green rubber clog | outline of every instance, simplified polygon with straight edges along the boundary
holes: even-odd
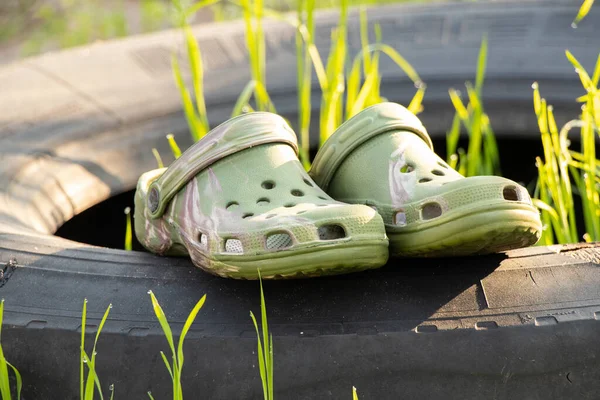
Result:
[[[484,254],[532,245],[539,240],[542,227],[538,211],[533,205],[526,189],[511,180],[495,176],[463,177],[433,152],[431,139],[418,118],[402,106],[392,103],[381,103],[364,110],[340,126],[319,151],[309,174],[319,186],[334,198],[345,203],[369,205],[378,211],[383,218],[390,243],[390,255],[395,256],[451,256]]]
[[[263,279],[321,276],[377,268],[386,263],[388,256],[388,243],[382,219],[370,206],[344,204],[332,199],[311,180],[298,160],[296,136],[284,119],[274,114],[258,112],[236,117],[215,128],[188,150],[168,168],[147,172],[139,179],[135,199],[135,230],[137,238],[149,251],[163,255],[190,256],[194,264],[207,272],[226,277],[246,279],[257,279],[259,268]]]

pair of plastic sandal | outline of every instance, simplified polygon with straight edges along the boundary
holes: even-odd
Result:
[[[140,177],[135,198],[135,232],[140,242],[152,252],[164,255],[190,256],[194,264],[204,270],[223,277],[256,279],[260,268],[262,278],[292,278],[337,274],[376,268],[385,264],[390,256],[430,257],[484,254],[532,245],[538,240],[541,232],[540,217],[525,188],[508,179],[492,176],[463,178],[433,152],[431,140],[419,119],[401,105],[383,102],[364,110],[340,126],[319,151],[308,174],[299,162],[296,135],[283,118],[274,114],[259,112],[241,115],[218,126],[190,148],[168,168],[150,171]]]

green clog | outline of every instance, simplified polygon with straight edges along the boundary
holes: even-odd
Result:
[[[249,279],[257,279],[259,268],[264,279],[318,276],[364,270],[382,266],[388,259],[388,242],[381,217],[369,206],[344,204],[332,199],[311,180],[298,160],[296,136],[282,117],[268,113],[250,113],[232,119],[215,128],[188,150],[168,168],[147,172],[139,179],[135,199],[135,230],[137,238],[149,251],[163,255],[189,255],[195,265],[208,272],[226,277]]]
[[[345,203],[366,204],[377,210],[383,218],[390,243],[390,255],[395,256],[451,256],[484,254],[532,245],[539,239],[542,227],[538,210],[533,206],[527,190],[511,180],[494,176],[464,177],[450,167],[434,153],[431,140],[419,119],[402,106],[392,103],[381,103],[364,110],[340,126],[319,151],[309,174],[319,186],[334,198]]]

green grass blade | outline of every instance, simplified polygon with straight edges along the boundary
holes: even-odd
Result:
[[[164,164],[160,155],[157,149],[153,147],[152,151],[155,158],[157,162],[158,168],[160,169],[164,168]]]
[[[197,303],[189,314],[184,325],[179,339],[177,352],[178,360],[178,368],[181,372],[184,361],[183,344],[186,336],[188,332],[198,313],[204,304],[206,299],[206,295],[204,295]]]
[[[254,325],[257,336],[257,350],[259,369],[263,390],[263,395],[265,400],[269,400],[268,395],[267,382],[267,378],[263,348],[261,341],[260,334],[256,318],[252,312],[250,312],[250,316]]]
[[[168,360],[166,356],[163,351],[160,351],[160,354],[163,361],[170,375],[172,380],[174,379],[173,372]]]
[[[599,54],[597,59],[592,78],[592,83],[594,87],[597,87],[600,80],[600,54]]]
[[[172,353],[174,355],[176,354],[173,339],[173,334],[165,314],[163,310],[155,296],[151,290],[147,292],[150,294],[154,312],[164,333]]]
[[[91,360],[84,350],[83,355],[84,362],[88,367],[88,374],[87,379],[85,385],[85,390],[83,400],[92,400],[94,393],[94,385],[95,369],[92,364]]]
[[[5,358],[1,344],[0,345],[0,394],[3,400],[11,400],[11,393],[9,383],[8,364]],[[0,299],[0,340],[1,338],[1,330],[3,322],[4,303],[4,299]]]
[[[172,68],[176,84],[180,93],[185,114],[193,141],[198,141],[201,137],[201,130],[198,117],[196,112],[189,92],[185,86],[182,76],[180,67],[177,59],[174,55],[172,58]]]
[[[481,97],[482,90],[485,76],[487,57],[488,46],[488,42],[487,35],[484,35],[482,40],[478,57],[475,85],[475,90],[478,97]]]
[[[150,391],[148,391],[147,394],[150,400],[155,400]]]
[[[20,373],[17,368],[10,363],[4,359],[6,363],[12,370],[15,375],[16,382],[16,386],[17,400],[21,400],[22,382],[22,378]],[[0,358],[1,357],[4,358],[3,354],[0,354]],[[3,351],[0,348],[0,353]]]
[[[586,71],[583,67],[570,51],[566,50],[565,53],[567,58],[575,69],[575,71],[579,76],[583,86],[587,90],[592,90],[594,86],[592,80],[589,76]]]
[[[85,344],[85,333],[87,310],[87,299],[84,300],[82,311],[81,326],[80,351],[80,356],[79,360],[80,366],[80,399],[84,399],[84,366]]]
[[[353,400],[359,400],[358,393],[357,395],[357,390],[353,385],[352,390],[353,396]]]
[[[242,114],[245,108],[249,103],[251,98],[254,93],[256,85],[256,81],[252,80],[248,82],[239,96],[235,104],[231,114],[231,118]]]
[[[192,85],[194,90],[194,94],[196,102],[196,109],[199,119],[198,127],[197,128],[201,139],[210,129],[208,121],[203,89],[203,84],[204,70],[199,45],[190,27],[186,26],[184,30],[192,79]]]
[[[594,3],[594,0],[583,0],[583,2],[572,24],[572,27],[576,28],[578,23],[585,18],[588,14],[591,8]]]
[[[166,137],[174,157],[177,159],[181,156],[182,153],[179,146],[178,145],[175,140],[173,134],[168,134]]]
[[[132,251],[132,232],[131,215],[131,211],[130,207],[126,207],[124,211],[126,218],[126,228],[124,244],[124,249],[128,251]]]
[[[410,103],[408,107],[407,106],[408,110],[416,114],[420,113],[423,109],[422,104],[426,89],[426,84],[421,84]]]

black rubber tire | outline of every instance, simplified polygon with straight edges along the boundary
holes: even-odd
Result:
[[[167,398],[171,384],[158,352],[168,347],[153,313],[147,290],[155,292],[177,332],[194,303],[206,292],[207,301],[188,337],[183,378],[186,396],[218,399],[261,397],[256,355],[256,339],[248,311],[259,313],[258,283],[215,278],[193,268],[189,261],[77,244],[52,235],[66,220],[108,197],[132,189],[139,175],[156,165],[150,149],[156,146],[169,161],[165,134],[173,131],[182,145],[190,144],[170,70],[169,53],[180,46],[180,33],[174,31],[113,41],[29,59],[0,69],[0,107],[5,115],[0,121],[0,297],[6,300],[2,340],[7,358],[23,372],[25,399],[77,398],[80,316],[83,299],[88,298],[88,332],[93,332],[109,302],[114,305],[98,345],[97,367],[104,386],[114,382],[117,398],[143,398],[149,389],[158,398]],[[463,259],[395,260],[379,271],[322,279],[265,283],[270,326],[274,336],[276,396],[284,399],[350,398],[353,384],[363,399],[426,398],[430,399],[499,398],[511,399],[596,398],[600,387],[600,323],[600,252],[598,244],[526,249],[492,256]],[[473,80],[479,44],[484,31],[489,35],[489,56],[484,101],[499,136],[536,137],[536,124],[531,104],[531,83],[537,80],[562,123],[578,114],[575,98],[583,93],[577,78],[563,54],[567,47],[591,70],[599,49],[600,7],[595,7],[576,31],[569,27],[580,3],[523,1],[378,7],[369,12],[370,23],[381,23],[384,41],[395,47],[411,62],[428,86],[422,118],[433,136],[440,137],[450,125],[452,110],[446,91],[450,86],[461,88],[465,80]],[[206,100],[213,125],[226,119],[240,90],[249,78],[241,23],[237,22],[195,28],[206,60]],[[294,31],[283,23],[267,23],[269,89],[280,113],[294,121],[295,97]],[[385,60],[383,93],[391,100],[405,102],[412,96],[412,84]],[[337,13],[321,11],[317,19],[318,45],[323,52]],[[349,43],[355,53],[358,46],[357,12],[352,12]]]

